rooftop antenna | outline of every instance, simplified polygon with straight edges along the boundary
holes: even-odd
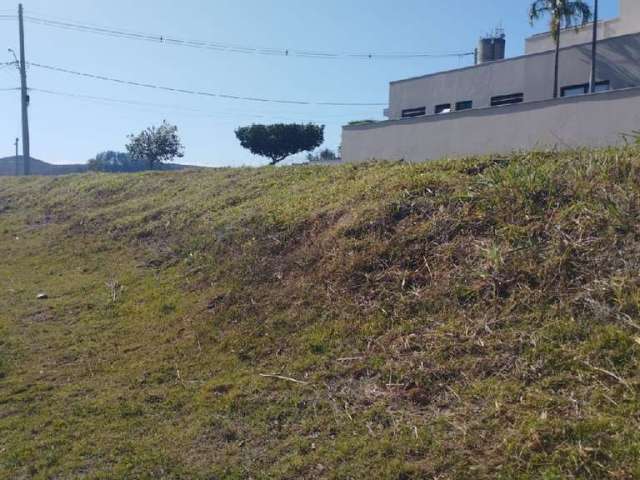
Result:
[[[481,36],[475,56],[475,65],[501,60],[505,59],[506,45],[506,37],[505,32],[502,26],[502,21],[500,24],[489,33],[482,37]]]

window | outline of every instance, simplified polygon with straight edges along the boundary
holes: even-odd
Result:
[[[447,103],[448,104],[443,104],[435,106],[435,113],[438,114],[442,114],[451,113],[451,104]]]
[[[423,116],[426,114],[426,107],[420,107],[418,108],[406,109],[402,111],[402,118],[409,118]]]
[[[473,102],[471,101],[462,101],[456,103],[456,111],[468,110],[473,108]]]
[[[584,84],[574,85],[563,87],[561,90],[561,97],[570,97],[584,95],[589,93],[589,82]],[[599,92],[610,91],[610,81],[601,81],[596,83],[595,91]]]
[[[491,106],[500,106],[514,104],[522,103],[524,100],[524,93],[517,93],[513,94],[505,95],[493,97],[491,99]]]
[[[570,97],[583,95],[587,93],[589,85],[587,84],[582,84],[580,85],[576,85],[564,87],[561,90],[561,97]]]

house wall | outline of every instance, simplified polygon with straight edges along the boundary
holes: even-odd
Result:
[[[390,104],[387,114],[390,119],[400,119],[404,109],[426,107],[427,115],[433,114],[436,105],[472,100],[474,108],[490,107],[491,97],[516,93],[524,93],[525,102],[544,100],[552,97],[553,89],[553,78],[555,55],[553,51],[549,51],[480,65],[391,83],[390,90]],[[598,80],[610,80],[612,90],[640,85],[640,34],[635,34],[612,38],[599,42]],[[590,43],[561,49],[560,87],[588,83],[590,76],[591,54]]]
[[[605,39],[639,32],[640,26],[640,1],[636,0],[620,0],[620,17],[612,20],[599,22],[599,39]],[[562,46],[566,47],[591,42],[592,40],[593,22],[577,30],[573,28],[564,30],[561,37]],[[535,35],[527,39],[525,49],[526,54],[534,54],[555,49],[555,43],[550,33],[542,33],[544,34]]]
[[[421,161],[445,158],[549,148],[602,147],[624,144],[623,134],[640,128],[640,87],[589,95],[459,112],[446,115],[387,121],[371,125],[344,127],[342,143],[343,160],[347,162],[360,162],[378,159],[392,160]]]

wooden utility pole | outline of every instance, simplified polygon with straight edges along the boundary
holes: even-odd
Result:
[[[22,134],[24,174],[29,176],[31,172],[30,140],[28,118],[29,94],[28,94],[26,70],[26,61],[24,33],[23,5],[19,3],[19,13],[18,11],[19,21],[20,61],[21,89],[22,121]]]
[[[599,5],[599,1],[595,0],[594,10],[593,31],[592,45],[592,49],[590,86],[590,92],[595,94],[597,83],[597,52],[598,30],[599,13],[598,9]]]

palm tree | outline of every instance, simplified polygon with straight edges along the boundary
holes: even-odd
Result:
[[[592,15],[590,6],[582,0],[535,0],[530,7],[529,17],[531,24],[548,14],[550,18],[550,30],[556,46],[555,53],[555,62],[554,83],[553,98],[558,98],[560,43],[560,38],[562,29],[571,27],[575,25],[578,28],[587,24],[591,18]]]
[[[594,4],[593,17],[592,52],[591,65],[590,88],[589,86],[590,93],[596,93],[597,75],[597,47],[598,35],[599,5],[599,1],[595,0]]]

